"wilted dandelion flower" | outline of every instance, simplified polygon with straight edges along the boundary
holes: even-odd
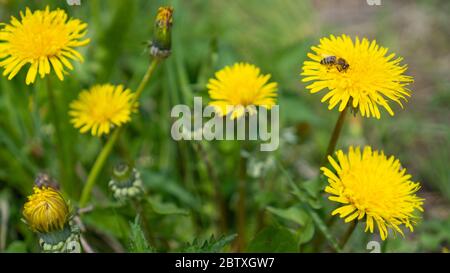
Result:
[[[321,101],[328,102],[330,110],[339,104],[339,111],[343,111],[348,106],[360,111],[362,116],[380,118],[379,106],[385,108],[390,115],[395,115],[388,102],[390,99],[403,107],[401,102],[410,96],[410,90],[405,87],[414,79],[403,74],[407,69],[407,65],[400,65],[402,58],[396,58],[394,53],[387,55],[388,49],[380,46],[374,41],[370,41],[364,37],[361,41],[357,36],[354,42],[346,35],[336,37],[331,34],[330,38],[322,38],[319,45],[311,48],[315,53],[308,53],[309,60],[305,61],[303,65],[303,82],[313,82],[307,86],[311,93],[316,93],[324,89],[328,91]]]
[[[215,78],[210,79],[207,86],[211,100],[213,100],[208,104],[214,107],[217,113],[221,116],[227,115],[231,112],[231,119],[235,119],[244,115],[246,110],[251,114],[256,114],[255,106],[261,106],[270,109],[275,105],[277,94],[277,83],[273,82],[268,82],[271,76],[270,74],[264,75],[260,74],[260,69],[253,65],[246,63],[237,63],[232,66],[227,66],[215,74]]]
[[[25,203],[23,213],[25,219],[30,228],[34,231],[41,233],[46,233],[63,229],[69,218],[70,212],[68,205],[60,193],[56,190],[50,187],[45,187],[34,187],[33,189],[34,193],[28,197],[28,201]]]
[[[388,228],[403,234],[400,226],[403,225],[412,231],[417,218],[415,210],[423,211],[423,199],[414,194],[420,189],[420,184],[411,181],[411,175],[406,174],[406,169],[402,168],[399,161],[392,156],[387,158],[382,151],[372,151],[371,147],[366,146],[361,154],[360,148],[350,147],[348,154],[344,154],[342,150],[336,152],[338,163],[330,155],[328,159],[335,172],[325,167],[320,168],[328,179],[329,185],[325,188],[326,192],[332,195],[328,198],[343,205],[333,211],[332,215],[338,214],[348,222],[365,219],[366,225],[365,231],[373,233],[375,223],[383,240],[388,236]]]
[[[71,122],[74,124],[75,128],[79,128],[81,133],[84,133],[90,130],[92,135],[96,136],[100,136],[104,134],[108,134],[113,126],[120,126],[130,121],[131,119],[131,114],[136,108],[136,104],[132,105],[133,103],[134,94],[128,89],[124,89],[122,85],[116,86],[109,84],[104,85],[95,85],[90,90],[81,92],[78,99],[69,104],[71,109],[69,115],[72,117]]]
[[[83,39],[86,33],[87,24],[77,19],[69,19],[64,10],[58,9],[51,11],[47,5],[46,10],[39,10],[32,12],[27,7],[24,13],[20,12],[21,20],[11,16],[10,24],[4,24],[0,32],[0,59],[4,59],[0,62],[0,67],[5,68],[3,73],[10,80],[20,71],[23,66],[30,64],[26,78],[26,85],[33,83],[38,72],[41,78],[50,73],[52,67],[59,79],[63,80],[66,68],[72,71],[73,67],[68,59],[83,61],[83,57],[74,48],[84,46],[89,43],[90,39]]]

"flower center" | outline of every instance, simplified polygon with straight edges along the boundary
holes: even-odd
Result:
[[[43,22],[37,21],[39,22],[24,22],[22,29],[19,29],[15,36],[15,38],[11,40],[12,49],[16,51],[16,54],[21,54],[24,58],[31,59],[39,59],[43,57],[51,57],[56,55],[63,49],[64,49],[69,41],[69,36],[64,26],[62,25]]]

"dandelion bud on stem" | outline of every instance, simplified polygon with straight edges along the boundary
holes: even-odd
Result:
[[[44,252],[81,252],[81,247],[79,242],[80,230],[77,225],[73,220],[73,216],[70,204],[66,201],[58,190],[47,185],[40,185],[33,187],[33,194],[28,196],[28,200],[24,205],[23,211],[24,221],[30,228],[30,229],[38,234],[39,238],[39,243]],[[43,176],[41,174],[37,180],[42,180]]]
[[[154,30],[154,35],[152,40],[150,44],[150,54],[154,57],[163,59],[168,57],[171,53],[171,34],[173,19],[172,17],[173,13],[173,7],[159,7],[155,21]]]

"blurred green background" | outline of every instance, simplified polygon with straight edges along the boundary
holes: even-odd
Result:
[[[247,251],[315,251],[309,245],[321,232],[321,222],[314,218],[326,219],[335,206],[319,195],[312,180],[316,178],[338,111],[328,111],[326,105],[320,103],[321,94],[310,95],[300,81],[301,66],[311,46],[318,43],[320,37],[343,33],[374,39],[403,58],[416,82],[411,87],[412,95],[404,110],[394,106],[395,116],[391,118],[385,111],[380,120],[349,117],[337,147],[369,144],[399,158],[410,174],[424,186],[418,194],[426,199],[423,219],[414,233],[406,233],[406,238],[389,239],[382,247],[385,252],[440,252],[450,244],[450,142],[450,77],[450,40],[450,1],[395,1],[381,0],[381,6],[368,6],[365,1],[281,0],[188,1],[110,0],[81,0],[82,6],[69,6],[63,0],[17,1],[0,0],[0,22],[7,22],[27,6],[33,10],[47,6],[63,8],[72,16],[89,23],[88,33],[91,43],[80,50],[85,58],[84,64],[75,63],[75,70],[60,83],[54,76],[53,81],[63,127],[65,144],[57,148],[43,80],[38,79],[35,85],[26,86],[24,70],[10,82],[4,77],[0,78],[0,251],[39,251],[36,237],[21,221],[21,208],[31,190],[36,173],[45,171],[58,178],[67,197],[76,205],[86,176],[105,140],[79,134],[70,124],[67,114],[69,104],[81,90],[97,83],[123,84],[132,89],[136,88],[150,61],[145,44],[151,37],[154,18],[158,5],[174,6],[173,55],[160,66],[141,98],[140,111],[133,119],[103,171],[93,192],[94,210],[82,217],[87,229],[85,236],[96,251],[140,251],[133,246],[136,210],[131,206],[121,206],[114,201],[107,187],[113,165],[122,160],[133,161],[141,173],[149,194],[144,207],[146,234],[154,251],[233,251],[232,237],[217,237],[236,234],[235,216],[237,197],[237,169],[239,162],[239,146],[230,141],[202,142],[220,180],[220,190],[225,199],[228,224],[226,230],[219,231],[215,223],[219,214],[214,204],[214,190],[204,161],[190,141],[175,142],[170,138],[171,106],[182,103],[192,105],[194,95],[207,98],[206,83],[216,70],[238,61],[246,61],[258,66],[278,83],[281,126],[281,146],[276,152],[268,153],[251,150],[247,173]],[[355,252],[368,252],[365,245],[371,240],[380,240],[378,236],[363,233],[361,224],[345,250]],[[327,235],[339,237],[347,226],[339,219]],[[287,177],[291,177],[302,193],[295,192]],[[325,245],[320,251],[330,251],[329,246]]]

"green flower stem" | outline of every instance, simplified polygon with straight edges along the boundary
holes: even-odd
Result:
[[[246,241],[245,231],[246,229],[246,172],[246,168],[247,162],[246,158],[241,158],[241,176],[238,182],[238,192],[237,215],[237,227],[238,233],[237,252],[241,252],[245,249]]]
[[[134,98],[133,103],[136,103],[139,99],[148,82],[153,74],[157,66],[160,62],[160,59],[156,58],[154,58],[147,70],[136,91],[136,93]]]
[[[123,127],[118,127],[113,133],[105,145],[100,153],[97,157],[93,166],[89,174],[85,185],[82,192],[79,204],[80,207],[85,207],[89,199],[97,178],[111,153],[114,146],[118,139]],[[151,63],[148,68],[136,91],[135,95],[131,104],[135,104],[138,100],[160,61],[159,59],[155,58]]]
[[[112,135],[97,157],[93,166],[88,176],[87,181],[83,189],[80,200],[79,204],[80,208],[86,206],[89,199],[94,185],[99,174],[111,152],[118,138],[122,128],[117,128]]]
[[[320,165],[325,165],[328,160],[328,156],[333,154],[335,150],[337,142],[339,138],[345,119],[347,111],[348,111],[348,107],[344,107],[346,108],[341,112],[340,113],[339,117],[336,123],[330,140],[328,146],[324,160],[323,164]]]
[[[347,106],[340,114],[336,123],[331,137],[328,145],[326,153],[320,166],[324,166],[327,164],[328,160],[328,156],[333,154],[335,150],[337,142],[339,138],[345,119],[349,106]],[[319,234],[315,239],[313,243],[314,246],[316,250],[318,250],[322,244],[325,238],[324,238],[323,234]],[[331,217],[327,222],[326,224],[328,228],[331,228],[335,222],[335,218],[337,217]]]
[[[351,222],[350,225],[347,230],[343,237],[341,238],[340,242],[339,246],[340,244],[341,249],[345,249],[344,248],[349,239],[353,233],[357,225],[358,221],[356,220],[355,220]]]
[[[248,164],[246,155],[245,154],[249,149],[250,144],[248,140],[243,140],[240,146],[239,153],[240,151],[240,176],[238,180],[238,198],[236,212],[237,219],[236,217],[238,235],[236,245],[236,251],[241,252],[245,250],[246,246],[246,210],[246,200],[247,164]],[[248,124],[248,119],[245,124]]]
[[[61,123],[60,116],[52,86],[50,77],[47,77],[46,86],[47,91],[48,95],[48,99],[50,106],[50,112],[53,120],[52,120],[55,130],[56,141],[57,147],[59,170],[60,170],[59,181],[62,185],[63,189],[71,194],[73,193],[73,183],[69,183],[71,179],[68,174],[68,166],[66,166],[66,161],[65,144],[63,140],[63,137],[61,129]]]
[[[204,146],[202,142],[193,142],[193,146],[196,151],[200,156],[205,165],[210,180],[211,180],[214,190],[214,199],[216,206],[216,208],[219,213],[219,226],[221,233],[226,234],[228,226],[227,214],[225,201],[220,188],[220,181],[218,175]]]

